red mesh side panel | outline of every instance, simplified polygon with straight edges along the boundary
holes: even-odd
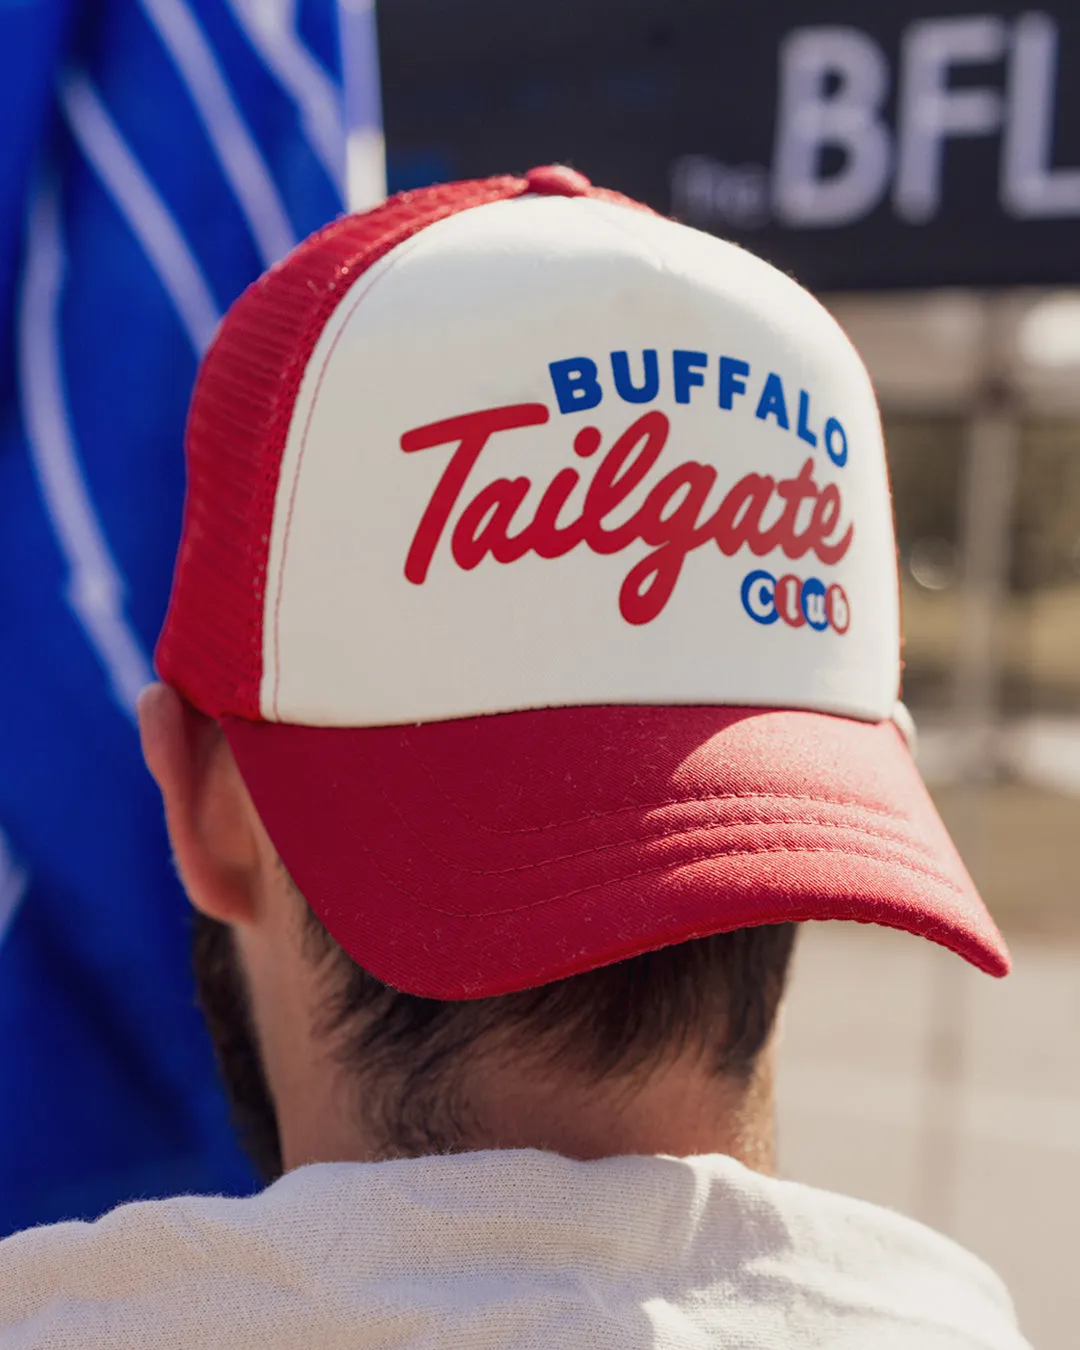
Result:
[[[299,385],[319,336],[344,293],[369,266],[420,229],[469,208],[522,195],[529,190],[525,179],[506,176],[438,186],[398,195],[366,214],[343,217],[316,233],[248,289],[229,310],[199,372],[191,404],[186,437],[188,481],[182,533],[168,612],[155,654],[159,674],[206,714],[260,720],[259,696],[262,673],[262,633],[266,569],[280,463]],[[593,188],[587,195],[637,206],[616,194]]]

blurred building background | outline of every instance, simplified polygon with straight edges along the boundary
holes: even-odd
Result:
[[[917,718],[921,766],[999,921],[1022,933],[1068,938],[1080,923],[1080,292],[1009,290],[996,295],[951,291],[887,297],[837,297],[830,304],[870,366],[884,413],[898,527],[905,635],[905,699]]]
[[[1044,1350],[1067,1350],[1076,1343],[1080,1293],[1072,1272],[1080,1241],[1080,292],[1011,290],[995,294],[945,290],[918,294],[833,297],[828,301],[869,364],[884,412],[898,528],[906,641],[905,696],[917,723],[919,763],[951,831],[1013,950],[1016,970],[1004,983],[990,982],[943,953],[893,934],[826,925],[806,930],[786,1022],[781,1079],[780,1158],[787,1175],[900,1208],[950,1234],[991,1262],[1011,1286],[1029,1339]]]

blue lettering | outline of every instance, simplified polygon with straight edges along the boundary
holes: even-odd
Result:
[[[775,579],[768,571],[756,570],[747,575],[742,584],[741,591],[741,599],[744,608],[750,617],[760,624],[769,625],[776,622],[779,617],[775,604]]]
[[[690,403],[690,391],[692,387],[704,385],[704,376],[699,372],[708,367],[708,357],[706,353],[684,350],[674,350],[673,355],[673,377],[676,402],[683,404]]]
[[[808,426],[810,402],[810,397],[806,390],[800,390],[800,396],[797,435],[812,447],[817,447],[817,435]]]
[[[603,393],[598,380],[598,369],[596,363],[585,357],[552,362],[548,364],[560,412],[564,414],[592,409],[602,402]]]
[[[627,351],[611,352],[611,365],[616,391],[624,401],[636,404],[651,402],[659,393],[659,371],[657,351],[653,349],[647,349],[642,352],[644,384],[636,387],[631,380]]]
[[[756,410],[756,418],[766,420],[769,415],[775,415],[778,426],[787,431],[790,426],[783,386],[780,376],[774,372],[769,374]]]
[[[729,410],[733,407],[733,395],[746,393],[745,377],[750,374],[750,365],[742,360],[721,355],[719,363],[719,407]]]
[[[844,467],[847,461],[848,447],[846,433],[841,423],[836,418],[830,417],[826,424],[824,434],[825,448],[830,458],[837,467]],[[834,442],[838,437],[840,443],[839,450],[835,447]]]

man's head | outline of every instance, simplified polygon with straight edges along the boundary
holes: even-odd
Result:
[[[395,1039],[409,1097],[446,1078],[411,1137],[450,1147],[471,1137],[546,1138],[583,1153],[600,1146],[565,1129],[603,1098],[603,1131],[630,1121],[615,1149],[717,1145],[703,1123],[721,1113],[734,1123],[767,1075],[754,1055],[772,1023],[793,922],[819,918],[878,922],[926,935],[999,975],[1009,958],[916,773],[901,705],[896,558],[880,419],[866,370],[833,319],[791,279],[735,247],[662,218],[562,168],[419,191],[325,227],[240,297],[200,370],[188,426],[189,489],[173,594],[156,661],[170,691],[152,695],[143,716],[148,758],[164,789],[176,854],[197,907],[232,929],[288,1160],[312,1155],[281,1107],[302,1100],[326,1137],[356,1110],[319,1096],[344,1061],[371,1073]],[[376,1153],[410,1132],[383,1075],[367,1109]],[[288,871],[320,925],[366,977],[321,952]],[[759,960],[758,1003],[750,1009],[739,981]],[[217,845],[188,848],[200,820]],[[553,1057],[565,1071],[543,1105]],[[626,1017],[625,1045],[603,1029]],[[672,1101],[687,1103],[674,1135]],[[666,1133],[634,1127],[664,1117]]]
[[[303,900],[269,841],[220,728],[163,686],[153,686],[141,699],[140,718],[147,761],[162,791],[179,872],[196,909],[194,961],[198,992],[242,1135],[260,1171],[269,1178],[304,1161],[401,1156],[485,1147],[544,1146],[580,1156],[627,1151],[728,1151],[755,1167],[769,1168],[772,1154],[771,1042],[795,937],[793,923],[743,929],[652,952],[562,981],[489,999],[447,1002],[401,993],[379,982],[343,952]]]

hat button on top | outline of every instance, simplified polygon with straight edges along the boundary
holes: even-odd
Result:
[[[578,171],[563,165],[549,165],[533,168],[524,175],[530,192],[545,195],[560,195],[569,197],[587,195],[592,187],[590,180]]]

